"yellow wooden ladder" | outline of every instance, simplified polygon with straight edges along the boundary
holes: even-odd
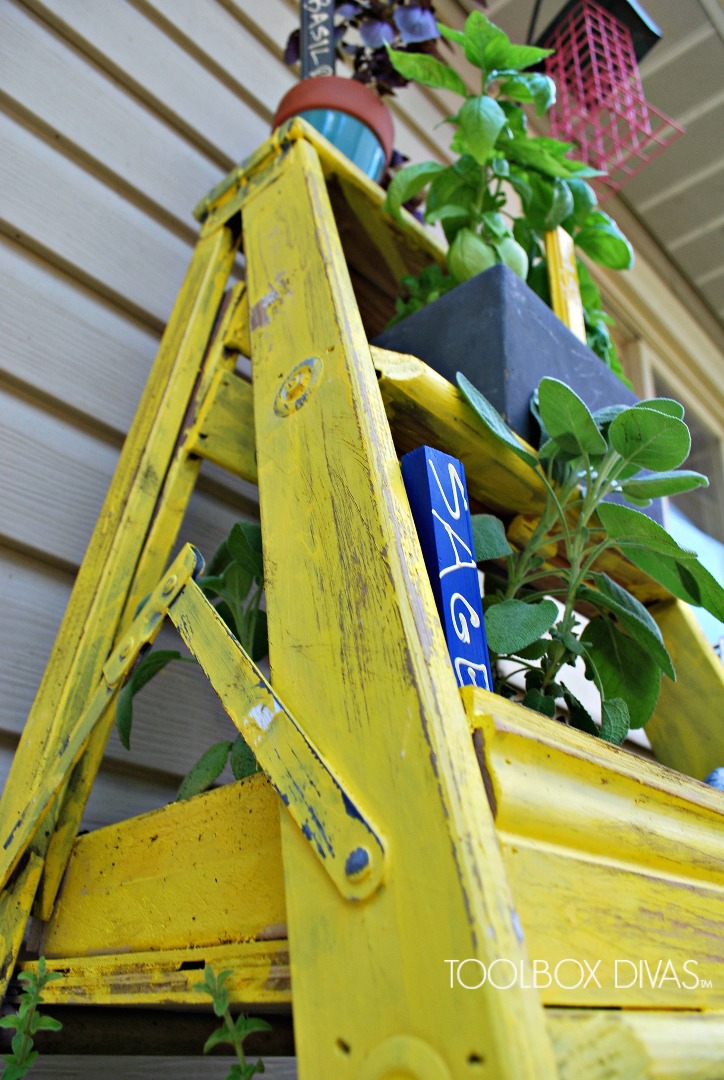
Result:
[[[200,238],[83,566],[0,805],[3,976],[11,974],[31,909],[44,923],[40,950],[62,977],[44,991],[48,1002],[183,1005],[205,1000],[194,986],[205,963],[232,969],[230,996],[239,1006],[292,1005],[301,1079],[424,1080],[720,1076],[724,1067],[723,808],[718,793],[484,693],[457,690],[400,475],[396,451],[427,441],[463,459],[474,498],[509,515],[533,513],[542,496],[515,457],[501,457],[455,389],[416,360],[370,349],[367,336],[385,319],[397,279],[440,254],[421,229],[395,226],[379,209],[383,194],[302,123],[294,120],[234,172],[199,206]],[[75,838],[112,722],[112,704],[125,674],[166,615],[177,625],[266,772],[138,819]],[[175,537],[203,457],[259,484],[273,690],[227,633],[194,581],[199,559],[189,547],[169,566]],[[621,560],[616,569],[678,626],[687,615]],[[221,302],[243,234],[248,279]],[[660,726],[693,699],[680,687],[662,707]],[[714,660],[699,677],[709,694],[721,694],[721,674]],[[253,389],[233,372],[239,351],[252,356]],[[690,740],[665,734],[674,757]],[[719,743],[711,718],[702,709],[702,724]]]

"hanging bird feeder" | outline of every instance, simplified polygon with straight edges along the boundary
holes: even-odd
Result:
[[[555,137],[576,143],[586,163],[608,174],[602,181],[609,193],[617,190],[672,141],[683,133],[683,129],[646,101],[637,64],[661,37],[659,30],[637,3],[626,0],[570,0],[536,43],[555,52],[545,60],[545,71],[558,85],[558,100],[551,114],[551,132]]]

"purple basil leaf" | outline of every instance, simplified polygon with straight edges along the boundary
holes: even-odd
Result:
[[[384,43],[393,43],[395,36],[395,32],[393,27],[388,23],[381,20],[369,19],[364,22],[360,27],[360,34],[362,41],[366,47],[374,49],[384,47]]]
[[[407,44],[427,41],[440,36],[435,19],[431,12],[418,7],[406,7],[396,10],[393,17],[399,30],[403,42]]]
[[[300,60],[300,31],[297,29],[291,33],[287,41],[283,58],[286,65],[291,65]]]
[[[351,18],[359,14],[363,10],[361,5],[359,3],[351,2],[337,4],[335,14],[341,16],[346,19]]]

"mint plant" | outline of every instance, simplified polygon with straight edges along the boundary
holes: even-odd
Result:
[[[37,972],[21,972],[18,977],[23,986],[17,1012],[0,1018],[0,1027],[12,1029],[16,1032],[11,1041],[11,1055],[4,1055],[5,1066],[2,1073],[2,1080],[19,1080],[27,1075],[38,1056],[38,1051],[34,1050],[33,1036],[40,1031],[59,1031],[63,1027],[59,1021],[38,1011],[38,1007],[42,1002],[42,992],[47,983],[60,978],[60,974],[47,971],[45,957],[39,957]]]
[[[230,1013],[228,993],[224,984],[233,971],[225,969],[216,976],[211,966],[207,965],[204,970],[204,982],[194,985],[194,989],[206,992],[211,996],[215,1015],[222,1019],[222,1025],[213,1032],[204,1045],[203,1052],[207,1053],[217,1045],[227,1044],[232,1046],[237,1057],[237,1063],[233,1065],[227,1075],[226,1080],[248,1080],[255,1075],[265,1072],[263,1061],[259,1060],[254,1064],[247,1063],[242,1045],[251,1032],[271,1030],[270,1025],[262,1020],[241,1015],[234,1021]]]
[[[537,456],[517,438],[490,403],[459,373],[459,388],[490,432],[533,471],[545,487],[546,503],[526,542],[516,549],[509,543],[502,521],[490,514],[473,517],[477,559],[486,564],[484,609],[487,640],[494,661],[513,661],[513,671],[497,676],[495,690],[509,697],[519,693],[513,677],[522,677],[526,688],[521,703],[553,718],[563,706],[570,724],[592,734],[600,734],[590,715],[565,684],[565,668],[582,658],[587,676],[601,696],[602,738],[619,745],[630,729],[645,725],[655,706],[662,676],[677,677],[657,624],[643,604],[601,570],[602,555],[614,548],[678,597],[724,620],[724,589],[698,561],[694,553],[681,548],[663,528],[638,509],[658,497],[675,495],[709,483],[703,474],[679,468],[689,455],[690,439],[682,405],[668,398],[652,398],[630,406],[612,406],[593,413],[567,385],[553,378],[541,379],[534,405],[544,438]],[[586,625],[579,615],[582,606],[594,616]],[[607,500],[613,494],[623,497],[631,506]]]
[[[260,606],[263,593],[263,562],[260,526],[256,523],[237,522],[212,557],[205,574],[197,582],[242,646],[255,661],[268,655],[266,613]],[[208,789],[220,775],[228,761],[235,779],[241,779],[259,770],[254,753],[239,733],[233,740],[224,740],[210,747],[188,773],[179,788],[178,799],[186,799]],[[116,726],[122,745],[129,750],[133,715],[133,698],[143,687],[172,661],[195,663],[195,658],[183,656],[178,650],[151,649],[138,661],[119,694],[116,709]]]
[[[610,269],[625,270],[633,264],[633,249],[612,219],[597,207],[597,196],[586,180],[601,173],[568,156],[573,146],[550,137],[530,137],[525,106],[530,105],[540,117],[555,103],[556,88],[549,76],[529,70],[551,51],[512,43],[506,34],[479,12],[471,13],[462,32],[439,24],[440,35],[463,49],[466,59],[480,71],[480,94],[470,93],[458,72],[435,56],[387,49],[395,69],[408,80],[458,94],[463,99],[459,111],[447,121],[453,129],[451,148],[459,157],[451,166],[432,161],[406,166],[393,177],[383,207],[398,219],[403,205],[427,189],[423,219],[430,224],[440,223],[449,243],[446,280],[403,279],[404,295],[398,299],[394,322],[417,310],[445,290],[499,263],[505,263],[550,305],[543,233],[561,226],[569,232],[578,248],[592,260]],[[608,328],[610,319],[601,311],[601,295],[581,259],[577,259],[588,344],[619,376],[623,374]],[[509,193],[519,196],[521,213],[511,210]]]

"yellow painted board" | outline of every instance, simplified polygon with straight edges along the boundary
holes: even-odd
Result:
[[[465,466],[468,489],[472,497],[490,508],[505,514],[542,509],[545,495],[543,484],[527,466],[492,435],[462,396],[459,390],[431,368],[415,357],[372,347],[371,352],[378,375],[380,391],[398,452],[404,453],[426,443],[460,459]]]
[[[301,141],[288,150],[284,169],[245,202],[244,239],[248,270],[260,497],[265,557],[270,656],[275,687],[328,761],[344,773],[349,792],[383,827],[390,862],[382,887],[364,903],[345,902],[292,822],[281,820],[295,1002],[295,1025],[301,1077],[380,1077],[399,1073],[444,1078],[546,1078],[556,1073],[538,997],[532,991],[461,993],[446,990],[447,957],[523,956],[518,927],[491,818],[405,494],[366,339],[359,317],[314,149]]]
[[[664,678],[654,715],[645,728],[657,757],[661,762],[701,780],[714,769],[724,765],[724,664],[716,654],[689,606],[679,600],[653,606],[651,612],[660,628],[678,676],[676,683]]]
[[[126,443],[81,569],[46,672],[23,733],[0,805],[0,823],[4,838],[23,808],[28,787],[44,774],[56,748],[83,709],[111,647],[178,432],[192,392],[208,336],[234,255],[236,243],[229,229],[223,229],[207,237],[197,247],[169,323],[140,408]],[[0,855],[0,881],[6,881],[15,863]],[[169,556],[166,551],[154,575],[158,579]]]
[[[646,1080],[720,1080],[724,1073],[724,1012],[608,1011],[604,1012],[548,1009],[547,1016],[559,1060],[562,1080]]]
[[[43,862],[40,856],[31,851],[24,866],[20,870],[12,886],[4,891],[0,897],[0,999],[4,996],[14,960],[18,953],[22,944],[27,920],[27,913],[34,897],[42,870]]]
[[[462,692],[532,961],[541,967],[536,983],[548,1004],[666,1008],[722,1007],[724,1000],[724,797],[698,782],[480,690],[466,689]],[[557,979],[554,966],[562,965]]]
[[[47,957],[72,957],[128,951],[167,950],[284,936],[285,911],[279,830],[279,798],[261,773],[192,798],[79,837],[75,842],[55,910],[44,931],[41,952]]]
[[[562,226],[558,226],[555,230],[544,232],[544,241],[552,308],[555,313],[577,338],[585,344],[587,340],[576,262],[575,247],[572,237]]]
[[[288,1005],[291,998],[287,941],[271,940],[162,951],[158,950],[133,954],[127,953],[79,958],[60,958],[47,961],[48,970],[60,972],[62,978],[47,985],[43,992],[43,1000],[49,1004],[123,1005],[173,1007],[194,1005],[209,1008],[210,999],[207,993],[194,989],[195,984],[202,981],[204,966],[209,963],[217,973],[228,968],[233,972],[226,983],[230,1002],[243,1007],[262,1004]],[[21,965],[22,970],[36,970],[36,963],[26,962]]]
[[[233,474],[252,483],[257,481],[253,419],[252,388],[250,383],[231,371],[219,371],[216,376],[197,418],[188,436],[187,452],[213,462]]]

